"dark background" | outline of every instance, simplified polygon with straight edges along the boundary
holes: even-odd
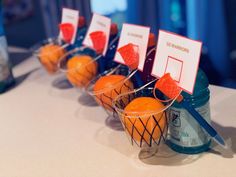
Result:
[[[5,31],[9,45],[28,49],[36,43],[48,37],[57,35],[58,31],[57,25],[60,21],[62,7],[68,7],[80,10],[80,15],[84,15],[88,24],[93,11],[110,17],[112,21],[118,23],[119,27],[125,22],[149,26],[151,26],[151,30],[157,35],[159,29],[165,29],[194,39],[203,41],[204,49],[202,54],[200,66],[207,74],[211,83],[214,84],[234,88],[236,88],[236,8],[236,0],[144,0],[49,0],[4,0],[3,2],[5,25]],[[12,62],[17,64],[27,57],[20,57],[16,55],[11,55]]]

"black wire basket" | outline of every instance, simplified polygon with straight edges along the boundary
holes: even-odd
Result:
[[[173,104],[173,100],[165,100],[165,96],[158,90],[151,87],[144,86],[136,90],[119,95],[113,102],[113,106],[116,111],[126,133],[128,138],[133,146],[135,143],[139,148],[149,147],[147,148],[157,147],[160,143],[165,141],[167,135],[168,127],[167,111],[169,107]],[[155,110],[149,111],[142,111],[138,110],[132,111],[126,111],[125,109],[129,103],[136,99],[142,97],[149,97],[154,98],[159,100],[161,106],[155,107]],[[138,103],[141,104],[143,103]]]
[[[134,86],[131,80],[131,78],[134,74],[136,72],[133,72],[129,71],[128,67],[127,67],[123,65],[119,65],[114,68],[106,71],[104,73],[100,74],[95,78],[91,81],[86,89],[87,93],[93,97],[100,106],[102,106],[109,116],[114,117],[112,118],[117,118],[117,114],[112,104],[113,100],[119,95],[123,93],[129,92],[133,90],[134,90]],[[96,83],[101,77],[105,76],[109,76],[110,75],[119,75],[126,76],[121,80],[108,87],[105,87],[100,90],[94,90],[94,87]]]
[[[65,43],[62,40],[57,37],[58,38],[49,38],[38,43],[33,46],[30,50],[35,57],[39,60],[42,65],[46,70],[48,73],[53,74],[57,73],[59,71],[58,64],[60,60],[60,59],[66,52],[66,48],[70,45]],[[51,48],[46,51],[44,50],[46,46],[49,47]]]
[[[89,48],[85,47],[80,47],[71,50],[61,57],[58,66],[61,72],[65,73],[66,76],[70,83],[76,88],[78,88],[83,90],[87,87],[91,80],[95,78],[98,73],[98,65],[97,61],[101,58],[101,55],[96,55],[95,51]],[[78,57],[78,62],[80,61],[81,57],[85,57],[89,58],[89,62],[79,65],[81,66],[76,66],[72,68],[68,68],[68,61],[75,57]]]

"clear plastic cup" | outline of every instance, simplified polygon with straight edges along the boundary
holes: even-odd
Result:
[[[98,72],[98,66],[97,62],[101,56],[100,55],[96,55],[96,52],[86,47],[80,47],[71,50],[61,57],[57,67],[61,70],[60,71],[64,73],[71,84],[76,88],[83,90],[87,87],[91,80],[95,78]],[[73,62],[73,61],[69,61],[74,59],[74,63],[70,63]],[[79,65],[76,63],[80,63]]]
[[[137,71],[133,72],[130,72],[128,68],[129,67],[127,67],[123,65],[119,65],[114,68],[106,71],[104,73],[100,74],[95,78],[91,81],[86,89],[87,93],[93,97],[100,106],[102,106],[107,113],[111,118],[114,118],[119,121],[119,119],[117,119],[117,115],[115,110],[113,106],[112,105],[112,101],[120,94],[132,91],[134,88],[131,78],[134,74]],[[121,79],[121,80],[99,90],[95,90],[94,88],[96,83],[101,77],[105,76],[109,76],[111,75],[119,75],[126,76]]]
[[[133,146],[135,144],[141,148],[140,158],[147,158],[157,153],[160,143],[165,141],[167,134],[168,124],[167,113],[167,109],[173,104],[173,100],[170,101],[165,99],[165,96],[158,90],[151,87],[145,86],[138,89],[119,95],[113,102],[113,106],[116,111],[126,133],[128,138]],[[125,109],[128,104],[135,99],[141,97],[150,97],[159,100],[162,106],[156,108],[156,110],[148,111],[126,111]]]
[[[31,50],[33,54],[33,56],[37,57],[42,65],[46,70],[48,73],[53,74],[57,73],[59,69],[58,67],[58,63],[61,57],[66,53],[66,48],[70,45],[65,43],[60,39],[58,38],[49,38],[36,44],[31,48]]]

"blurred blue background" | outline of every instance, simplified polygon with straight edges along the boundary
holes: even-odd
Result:
[[[3,0],[4,19],[5,29],[9,45],[19,47],[28,48],[37,42],[51,36],[57,35],[58,31],[58,26],[61,16],[61,8],[66,7],[78,9],[85,18],[88,24],[90,20],[93,11],[94,12],[108,16],[121,27],[123,22],[151,26],[151,31],[157,35],[159,29],[165,29],[194,39],[203,41],[203,48],[200,66],[207,74],[211,83],[213,84],[236,88],[236,19],[235,15],[236,9],[236,0],[144,0],[50,0],[40,0],[36,1],[32,0]]]

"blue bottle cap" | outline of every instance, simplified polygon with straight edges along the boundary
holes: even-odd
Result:
[[[208,79],[206,75],[203,71],[203,70],[199,68],[197,75],[196,82],[194,87],[194,91],[192,95],[184,91],[182,93],[183,96],[186,101],[194,107],[199,107],[203,105],[209,100],[210,96],[210,92],[208,88],[209,87],[209,83]],[[174,103],[173,106],[178,108],[181,107],[178,103]]]

